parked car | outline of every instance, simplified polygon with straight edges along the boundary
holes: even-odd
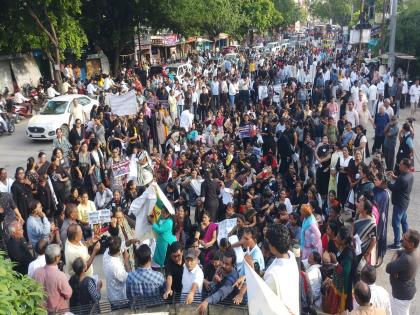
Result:
[[[165,71],[166,75],[170,76],[171,73],[178,79],[181,83],[183,78],[187,72],[191,74],[193,68],[191,64],[187,63],[176,63],[172,64],[169,64],[165,67]]]
[[[224,56],[224,60],[226,61],[229,60],[232,64],[236,64],[237,65],[239,61],[240,55],[237,53],[229,53]]]
[[[68,126],[70,114],[70,107],[75,97],[89,118],[93,105],[98,105],[98,101],[91,98],[85,95],[76,94],[64,95],[58,96],[48,101],[44,107],[41,110],[39,114],[32,117],[28,122],[26,131],[26,135],[29,139],[36,140],[50,140],[55,138],[56,129],[62,127],[64,136],[68,136],[71,126]],[[72,119],[71,125],[74,123],[74,119]]]
[[[279,42],[271,42],[266,44],[264,51],[267,52],[274,54],[276,54],[281,48],[281,43]]]

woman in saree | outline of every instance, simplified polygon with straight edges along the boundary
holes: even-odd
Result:
[[[377,173],[374,178],[374,183],[375,187],[373,189],[374,201],[378,208],[379,214],[379,221],[377,225],[377,265],[381,265],[384,257],[386,253],[387,245],[387,235],[388,217],[390,194],[386,189],[387,185],[385,177],[382,173]]]
[[[376,254],[375,250],[376,242],[376,230],[377,228],[375,220],[372,214],[372,210],[373,206],[371,202],[363,195],[357,199],[356,207],[358,218],[354,223],[354,236],[358,235],[360,239],[361,243],[361,254],[357,256],[357,263],[368,263],[374,266],[376,262]]]
[[[206,264],[210,261],[217,239],[217,228],[218,228],[217,224],[211,222],[211,218],[210,214],[206,211],[204,211],[202,217],[202,221],[199,228],[199,231],[196,232],[195,239],[199,239],[200,249],[204,256],[204,263]]]
[[[348,194],[350,190],[350,181],[348,176],[349,170],[349,165],[351,168],[351,164],[354,164],[352,155],[350,155],[347,147],[342,147],[342,156],[338,160],[336,164],[336,170],[338,174],[337,185],[337,197],[341,204],[345,204],[347,200]]]
[[[350,311],[353,309],[353,298],[352,293],[354,270],[355,255],[353,247],[353,239],[350,229],[343,227],[337,232],[336,243],[338,250],[337,255],[330,253],[331,262],[336,264],[334,269],[332,278],[327,278],[324,282],[324,286],[326,289],[323,299],[322,306],[324,312],[331,314],[339,314],[347,310]]]
[[[339,143],[337,143],[333,145],[333,152],[331,156],[330,173],[330,175],[328,189],[329,193],[332,190],[336,192],[337,194],[337,175],[336,166],[339,160],[343,155],[343,146]]]
[[[374,188],[374,184],[372,182],[372,177],[369,166],[364,163],[361,163],[358,168],[359,179],[357,185],[355,186],[355,190],[356,198],[357,198],[365,193],[365,192],[370,191]]]
[[[302,259],[306,259],[310,256],[313,251],[317,251],[322,256],[322,249],[321,234],[319,230],[317,222],[310,204],[305,204],[301,206],[301,216],[303,220],[301,232],[301,240],[300,244],[302,252]]]
[[[126,219],[124,214],[121,210],[117,210],[114,215],[114,216],[111,220],[110,228],[109,229],[109,233],[113,236],[118,236],[121,240],[121,252],[127,249],[129,256],[129,261],[132,271],[135,267],[134,250],[134,245],[139,242],[135,237],[135,233],[134,232],[129,225]]]

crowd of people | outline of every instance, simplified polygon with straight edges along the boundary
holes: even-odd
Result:
[[[355,51],[337,51],[309,46],[301,48],[282,50],[272,55],[242,53],[237,61],[200,63],[213,57],[208,51],[197,60],[192,60],[193,70],[180,79],[174,73],[150,75],[143,84],[134,69],[125,69],[114,78],[106,74],[90,79],[85,87],[72,72],[66,71],[65,92],[82,91],[95,98],[99,91],[118,94],[135,89],[138,103],[138,115],[119,117],[113,113],[102,92],[99,105],[86,114],[76,100],[72,103],[68,137],[58,128],[51,157],[44,151],[28,158],[26,168],[18,167],[12,180],[4,167],[0,171],[0,212],[2,245],[19,273],[26,274],[41,283],[47,294],[45,306],[50,313],[85,306],[96,307],[101,299],[102,280],[106,280],[106,295],[113,308],[148,300],[176,301],[187,304],[197,303],[199,312],[216,303],[247,304],[247,290],[244,263],[248,263],[278,296],[291,314],[316,314],[317,308],[329,313],[408,315],[410,304],[416,292],[415,279],[419,258],[419,232],[408,228],[407,214],[413,183],[413,120],[399,121],[401,109],[410,105],[413,119],[419,102],[420,89],[418,79],[409,89],[406,77],[389,72],[380,74],[377,67],[357,62]],[[155,247],[135,238],[135,219],[130,206],[153,182],[158,185],[175,209],[175,215],[164,207],[157,221],[149,218],[156,236]],[[389,248],[396,251],[386,268],[392,288],[391,294],[376,284],[376,272]],[[96,233],[89,222],[89,213],[109,208],[113,216],[104,233]],[[235,226],[222,239],[218,238],[220,221],[235,219]],[[104,279],[97,279],[92,262],[102,253]],[[387,242],[389,204],[393,206],[391,220],[394,236],[392,244]],[[129,160],[129,173],[117,174],[113,166]],[[373,146],[368,141],[370,133],[375,136]],[[239,261],[238,249],[245,257]]]

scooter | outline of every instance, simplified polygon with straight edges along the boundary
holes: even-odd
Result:
[[[21,117],[25,118],[29,116],[32,116],[32,107],[33,107],[32,103],[26,102],[28,103],[17,104],[13,104],[12,109],[12,113],[19,115]]]

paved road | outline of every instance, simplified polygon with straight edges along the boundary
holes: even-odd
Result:
[[[52,142],[42,141],[44,142],[36,142],[26,139],[25,132],[27,121],[22,121],[16,127],[16,131],[12,136],[0,136],[0,167],[4,167],[9,171],[9,176],[13,176],[16,167],[26,165],[26,159],[30,156],[36,157],[40,151],[45,151],[49,157],[52,150]],[[420,206],[420,152],[420,139],[417,135],[414,140],[415,148],[415,164],[418,171],[414,175],[415,180],[411,198],[412,198],[408,212],[408,217],[409,227],[420,230],[420,215],[416,214]],[[386,288],[391,293],[391,288],[389,282],[389,278],[385,271],[386,264],[390,259],[393,253],[388,251],[383,264],[378,270],[378,283]],[[412,304],[410,314],[420,314],[420,294],[417,294]],[[103,280],[102,263],[102,256],[98,256],[94,262],[95,271]],[[420,114],[416,123],[414,122],[415,133],[420,135]],[[388,231],[388,243],[392,242],[393,238],[393,234],[391,224],[389,224]],[[417,287],[420,288],[420,275],[418,274],[416,280]],[[402,113],[402,118],[406,118],[409,114],[407,110]],[[391,222],[392,212],[392,207],[389,214],[389,222]],[[372,144],[371,136],[369,136],[370,143]],[[101,293],[105,294],[104,287]]]

